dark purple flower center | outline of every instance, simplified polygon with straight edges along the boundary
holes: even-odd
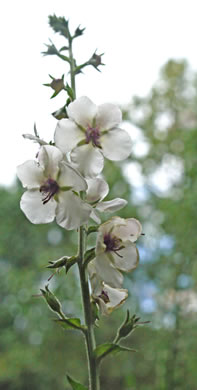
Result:
[[[124,247],[120,244],[122,244],[120,239],[116,237],[111,235],[111,233],[106,233],[104,236],[104,243],[106,246],[106,247],[105,251],[107,252],[111,251],[116,253],[119,257],[123,257],[118,253],[117,252]]]
[[[86,143],[88,143],[92,142],[93,146],[101,147],[100,142],[100,132],[98,127],[92,127],[88,126],[86,130]]]
[[[56,181],[50,178],[40,187],[40,192],[42,193],[43,197],[42,201],[44,205],[45,204],[59,191],[59,187]]]
[[[102,290],[101,295],[100,293],[99,298],[101,298],[104,302],[105,303],[111,302],[110,301],[109,297],[106,291]]]

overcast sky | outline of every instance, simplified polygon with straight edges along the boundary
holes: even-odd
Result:
[[[76,40],[74,48],[74,53],[79,63],[83,62],[91,56],[96,48],[99,53],[105,52],[103,60],[106,65],[100,73],[88,68],[83,75],[78,76],[77,83],[77,96],[86,95],[98,104],[106,102],[128,103],[133,95],[145,95],[157,78],[160,67],[170,58],[182,59],[186,57],[193,69],[197,69],[197,55],[196,48],[197,26],[196,22],[197,8],[196,0],[93,0],[28,0],[7,0],[0,3],[1,19],[0,27],[1,39],[0,49],[1,53],[1,123],[0,184],[10,184],[14,177],[16,165],[34,157],[36,148],[31,142],[22,138],[22,133],[32,133],[34,121],[36,122],[40,135],[47,140],[52,139],[56,121],[49,114],[64,104],[64,94],[50,100],[51,90],[41,85],[49,81],[48,73],[58,78],[69,70],[64,62],[53,57],[43,57],[40,52],[44,50],[44,45],[50,37],[59,48],[64,39],[53,33],[48,24],[48,15],[55,14],[69,19],[71,30],[75,29],[79,24],[86,29],[85,34]]]

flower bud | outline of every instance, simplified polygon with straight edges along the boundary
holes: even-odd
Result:
[[[41,289],[42,294],[51,310],[60,314],[62,313],[61,307],[61,303],[59,301],[51,291],[49,289],[47,284],[45,287],[45,290]]]
[[[97,66],[104,65],[102,62],[102,58],[100,57],[102,57],[104,53],[103,53],[99,55],[95,53],[97,52],[94,52],[92,56],[88,62],[88,64],[93,66],[96,70],[101,71],[97,68],[99,67]]]

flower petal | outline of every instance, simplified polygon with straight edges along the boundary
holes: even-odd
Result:
[[[109,260],[107,255],[106,253],[102,253],[102,254],[96,256],[95,260],[92,261],[95,263],[95,267],[97,275],[106,283],[113,287],[121,287],[123,282],[123,276],[120,271],[116,269]]]
[[[131,139],[128,133],[124,130],[116,128],[107,132],[107,133],[101,136],[100,140],[104,156],[110,160],[117,161],[126,159],[130,154],[131,152]]]
[[[96,205],[96,210],[100,211],[101,212],[114,212],[121,209],[122,208],[126,206],[128,202],[125,200],[120,198],[116,198],[114,199],[109,201],[101,202]]]
[[[83,96],[73,101],[75,102],[70,103],[67,109],[68,116],[78,124],[85,128],[87,128],[88,125],[92,125],[92,122],[97,112],[97,107],[88,97],[84,96]]]
[[[24,163],[18,166],[17,169],[17,175],[23,185],[23,187],[28,187],[29,189],[38,188],[40,187],[44,180],[44,178],[43,169],[39,166],[37,162],[33,160],[29,160]]]
[[[38,158],[40,165],[44,170],[44,174],[47,178],[51,178],[55,180],[56,180],[59,170],[59,164],[62,159],[63,159],[63,155],[61,151],[57,148],[55,146],[47,145],[46,145],[41,147],[38,154]]]
[[[90,215],[90,218],[96,222],[98,224],[102,223],[101,222],[101,219],[100,218],[96,212],[95,208],[94,210],[93,208],[92,211]]]
[[[115,127],[121,123],[122,119],[122,115],[121,111],[118,106],[110,103],[106,103],[98,106],[98,112],[96,118],[96,123],[99,129],[102,130],[109,130]]]
[[[22,210],[26,216],[30,221],[31,222],[35,224],[40,224],[49,223],[53,221],[55,216],[55,212],[57,204],[55,200],[53,198],[48,202],[45,204],[42,203],[42,195],[40,191],[34,190],[29,190],[24,193],[21,199],[20,206]]]
[[[124,219],[120,218],[118,219],[116,216],[116,220],[117,224],[114,228],[113,230],[114,234],[121,238],[123,242],[128,240],[132,242],[135,242],[141,234],[142,232],[142,227],[140,223],[137,219],[133,218]],[[122,222],[124,221],[125,223]]]
[[[105,303],[105,308],[103,312],[102,308],[103,310],[103,304],[101,309],[102,313],[103,314],[110,314],[113,310],[117,308],[122,304],[124,303],[128,296],[128,290],[125,289],[113,288],[108,285],[104,283],[103,285],[103,289],[104,293],[108,296],[109,300],[109,302]]]
[[[90,144],[86,144],[88,145],[83,145],[76,148],[72,150],[71,155],[71,160],[74,165],[74,166],[83,176],[88,178],[92,178],[98,175],[102,171],[104,164],[104,159],[102,154],[99,149],[95,148]]]
[[[85,135],[73,121],[68,119],[61,119],[57,124],[55,131],[54,138],[55,144],[62,152],[66,153],[70,151],[83,139],[85,139]]]
[[[87,180],[88,188],[87,192],[86,199],[88,202],[93,203],[100,200],[104,199],[107,195],[109,191],[109,187],[107,183],[104,179],[100,178],[97,178],[93,179],[89,179]]]
[[[81,174],[68,163],[64,162],[62,162],[58,165],[60,166],[60,171],[58,179],[58,183],[60,187],[68,186],[72,187],[75,191],[85,191],[87,188],[87,184]]]
[[[113,252],[112,251],[111,255],[113,258],[113,265],[118,269],[125,272],[129,272],[136,268],[139,262],[139,254],[135,244],[131,243],[128,241],[124,244],[124,248],[117,251],[117,253]]]
[[[68,191],[64,192],[60,192],[58,195],[58,203],[56,213],[56,219],[58,224],[64,228],[68,230],[71,230],[79,228],[82,225],[88,222],[89,216],[91,212],[91,207],[87,204],[79,197],[76,195],[71,191]]]

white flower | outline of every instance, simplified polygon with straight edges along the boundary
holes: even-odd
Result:
[[[87,179],[88,189],[87,188],[86,201],[91,204],[92,204],[92,212],[90,216],[96,223],[101,223],[100,216],[99,218],[98,212],[107,212],[112,213],[119,210],[127,205],[127,201],[121,198],[116,198],[112,200],[103,202],[103,200],[107,195],[109,191],[109,187],[107,183],[104,179],[100,178],[96,178],[94,179]]]
[[[133,218],[124,219],[119,217],[112,217],[111,219],[100,226],[98,232],[95,252],[96,256],[92,262],[96,270],[97,275],[106,283],[115,288],[121,287],[123,280],[123,276],[121,272],[129,272],[137,267],[139,260],[139,256],[138,251],[134,243],[141,234],[142,229],[139,221]]]
[[[125,289],[113,288],[96,277],[98,276],[94,273],[92,273],[92,276],[90,280],[91,284],[92,292],[92,299],[98,304],[101,311],[101,314],[106,315],[110,314],[113,310],[117,308],[124,303],[128,296],[128,290]]]
[[[58,224],[67,230],[76,229],[81,225],[87,222],[91,211],[91,207],[83,201],[75,192],[85,191],[87,187],[85,180],[73,167],[63,160],[63,154],[57,147],[46,145],[40,148],[38,155],[38,162],[33,160],[29,160],[17,167],[17,174],[23,185],[27,190],[22,196],[20,205],[22,210],[30,221],[35,224],[46,223],[52,222],[55,217]]]
[[[83,96],[68,105],[67,111],[69,119],[63,119],[58,122],[55,133],[55,143],[64,153],[71,152],[71,160],[75,165],[76,168],[86,177],[95,177],[102,171],[104,163],[103,155],[110,160],[118,161],[127,158],[131,152],[131,140],[127,132],[119,128],[118,127],[122,119],[121,111],[116,105],[110,104],[103,104],[97,107],[88,97]]]

